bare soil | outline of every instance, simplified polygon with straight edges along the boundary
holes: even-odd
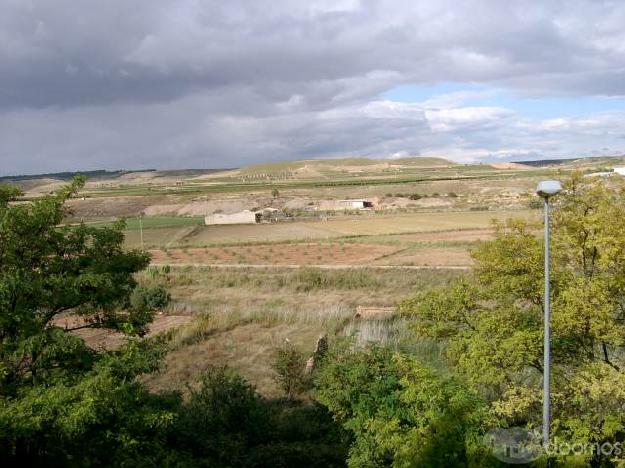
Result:
[[[409,242],[434,242],[447,241],[470,242],[493,239],[494,235],[494,230],[490,229],[474,229],[470,230],[447,231],[439,232],[429,232],[410,234],[403,234],[388,236],[393,240]]]
[[[472,265],[473,261],[467,249],[461,248],[422,248],[410,253],[401,253],[395,256],[390,256],[376,263],[386,265],[404,265],[427,266],[436,266],[440,267],[451,266],[468,266]]]
[[[295,244],[263,245],[228,247],[198,248],[162,250],[150,250],[154,263],[163,264],[174,264],[178,263],[187,264],[248,264],[293,265],[319,264],[330,265],[355,265],[372,262],[401,250],[396,246],[366,244],[312,243]]]
[[[72,333],[83,338],[88,346],[94,349],[112,350],[122,346],[125,342],[125,336],[121,333],[109,329],[93,328],[86,328],[72,332]],[[150,324],[149,331],[146,336],[151,337],[186,324],[194,318],[190,315],[156,315],[153,322]],[[65,328],[72,328],[84,324],[84,321],[78,317],[70,315],[56,319],[53,323],[57,326]]]

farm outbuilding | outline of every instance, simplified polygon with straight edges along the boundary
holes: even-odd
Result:
[[[374,204],[370,201],[365,199],[348,199],[344,200],[340,200],[339,203],[341,206],[347,209],[359,209],[372,208]]]
[[[592,173],[589,173],[584,175],[584,177],[610,177],[614,175],[616,173],[614,172],[596,172]]]
[[[249,210],[245,210],[240,212],[229,214],[217,213],[205,217],[205,225],[214,225],[237,224],[255,224],[260,222],[262,217],[261,213],[254,212]]]
[[[344,199],[342,200],[321,200],[318,204],[318,206],[314,208],[315,210],[332,211],[357,210],[370,209],[374,207],[374,202],[366,199]]]

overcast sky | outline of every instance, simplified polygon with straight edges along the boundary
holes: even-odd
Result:
[[[361,156],[394,158],[408,155],[441,156],[464,162],[530,159],[625,153],[625,1],[379,0],[0,0],[0,174],[36,173],[67,170],[152,168],[231,167],[267,160]]]

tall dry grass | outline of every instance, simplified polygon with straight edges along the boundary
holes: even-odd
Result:
[[[321,270],[317,269],[281,270],[186,268],[177,269],[153,268],[137,277],[141,284],[165,286],[170,292],[173,300],[167,313],[192,315],[196,318],[185,326],[169,332],[163,339],[170,351],[167,368],[161,375],[151,377],[153,386],[163,389],[175,382],[190,380],[208,364],[231,365],[256,384],[268,395],[275,391],[270,362],[271,351],[287,338],[311,353],[318,335],[327,334],[331,340],[351,335],[359,347],[374,342],[397,349],[408,349],[429,361],[440,361],[440,350],[428,342],[415,340],[407,318],[395,317],[367,320],[353,319],[358,305],[381,306],[392,306],[417,290],[439,285],[458,275],[457,272],[435,271],[349,270]]]

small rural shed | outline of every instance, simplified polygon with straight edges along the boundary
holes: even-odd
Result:
[[[610,177],[614,175],[616,173],[614,172],[596,172],[592,173],[589,173],[584,175],[584,177]]]
[[[240,212],[230,214],[216,213],[205,217],[205,225],[215,225],[238,224],[255,224],[260,222],[261,218],[261,213],[257,213],[249,210],[245,210]]]
[[[358,209],[372,208],[374,204],[370,201],[365,199],[347,199],[345,200],[339,200],[339,204],[345,208]]]

